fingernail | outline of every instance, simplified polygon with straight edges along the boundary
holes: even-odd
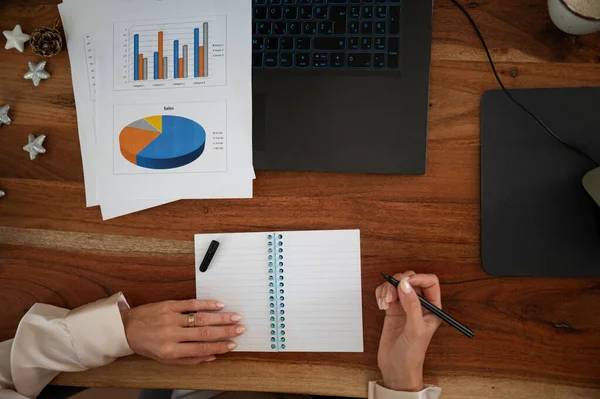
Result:
[[[204,361],[209,362],[216,360],[216,357],[212,357],[210,358],[209,358]]]
[[[228,344],[228,349],[232,350],[235,349],[238,345],[236,344],[238,343],[232,342]]]
[[[400,285],[401,289],[404,294],[408,294],[411,292],[412,288],[408,281],[409,279],[409,277],[405,277],[401,279]]]
[[[383,310],[382,307],[382,302],[381,298],[378,298],[377,300],[378,304],[378,308],[381,310]]]
[[[385,299],[387,303],[393,302],[392,301],[392,294],[388,292]]]
[[[237,334],[240,334],[246,331],[246,327],[244,326],[237,326],[235,330]]]
[[[389,308],[389,303],[382,300],[383,306],[382,310],[388,310]]]
[[[239,315],[235,314],[236,315],[232,315],[231,318],[232,321],[237,322],[241,320],[243,318]]]
[[[225,307],[225,304],[221,302],[217,302],[216,304],[217,308],[220,308],[221,309]]]

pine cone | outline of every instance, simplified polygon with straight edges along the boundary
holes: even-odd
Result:
[[[62,50],[63,44],[62,36],[57,29],[46,27],[41,27],[36,29],[31,33],[30,44],[32,49],[37,55],[45,57],[51,57],[57,54]]]

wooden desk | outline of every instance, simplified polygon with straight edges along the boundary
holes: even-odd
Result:
[[[93,386],[164,387],[239,390],[268,390],[365,397],[367,381],[378,378],[376,355],[383,315],[376,307],[373,291],[381,281],[378,273],[410,269],[435,273],[441,278],[444,308],[477,332],[471,341],[444,324],[432,341],[426,364],[426,381],[444,386],[444,398],[598,398],[600,394],[600,279],[495,278],[482,271],[480,255],[479,132],[480,97],[484,91],[497,87],[478,40],[462,14],[447,0],[435,1],[429,132],[428,170],[425,176],[377,176],[257,171],[254,200],[182,201],[102,223],[98,209],[86,209],[75,111],[67,52],[49,60],[47,69],[53,76],[36,88],[22,77],[30,60],[38,60],[28,47],[26,53],[0,50],[0,104],[11,103],[12,126],[0,126],[0,188],[8,193],[0,202],[0,340],[12,337],[24,312],[37,301],[72,308],[123,290],[131,304],[194,297],[193,235],[198,232],[358,228],[362,229],[364,328],[365,353],[355,354],[233,354],[197,368],[167,366],[137,357],[126,358],[98,370],[58,376],[56,383]],[[562,34],[549,21],[545,0],[484,0],[467,8],[481,27],[507,87],[600,86],[600,36],[573,37]],[[0,3],[1,29],[10,29],[19,22],[27,33],[37,26],[52,24],[57,15],[56,0],[6,0]],[[22,148],[29,133],[45,133],[47,153],[31,163]]]

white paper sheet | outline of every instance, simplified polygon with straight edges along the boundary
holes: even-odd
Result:
[[[85,1],[69,1],[58,5],[65,32],[70,59],[73,85],[76,104],[79,136],[83,167],[86,198],[86,207],[99,205],[96,195],[96,181],[95,158],[96,151],[95,118],[95,63],[94,26],[95,19],[81,17],[88,14],[85,10]],[[152,200],[108,201],[101,206],[103,220],[106,220],[171,202],[177,199]]]
[[[97,84],[98,90],[97,113],[98,119],[97,196],[100,202],[122,199],[142,199],[169,196],[180,198],[249,198],[253,195],[245,183],[253,179],[251,137],[251,48],[250,44],[251,26],[251,4],[244,0],[227,0],[216,2],[204,0],[170,0],[162,1],[133,0],[120,3],[118,7],[106,7],[101,3],[88,3],[88,10],[97,20],[104,21],[98,28],[96,37],[97,51]],[[148,116],[162,114],[188,118],[206,126],[207,136],[205,149],[199,160],[171,171],[155,169],[134,173],[123,160],[119,148],[119,134],[127,125]],[[164,31],[166,40],[171,40],[173,36],[170,32],[177,26],[201,26],[205,23],[209,24],[211,44],[210,64],[213,68],[207,79],[185,79],[181,81],[132,81],[131,70],[127,68],[131,63],[132,36],[140,36],[141,45],[153,39],[142,34],[148,30],[153,38],[158,31]],[[193,38],[193,29],[182,39],[189,46]],[[225,51],[227,61],[217,64],[216,59],[222,55],[216,51]],[[226,153],[225,162],[215,154],[220,151]],[[188,60],[193,53],[188,46]],[[226,103],[218,108],[216,103]]]
[[[247,326],[247,332],[236,340],[238,344],[237,351],[351,352],[363,352],[360,245],[360,232],[356,230],[340,230],[336,231],[311,231],[258,233],[202,234],[195,237],[197,299],[216,299],[225,302],[227,311],[240,313],[244,318],[242,323]],[[209,268],[204,274],[198,270],[211,240],[217,240],[220,244]]]
[[[74,89],[77,108],[78,122],[86,188],[86,200],[87,206],[98,205],[97,192],[96,166],[97,142],[95,121],[96,75],[95,49],[96,21],[101,21],[90,7],[99,3],[92,0],[65,1],[59,8],[65,29],[71,62]],[[103,220],[109,219],[177,200],[177,197],[164,199],[166,192],[162,191],[157,195],[162,199],[139,199],[114,201],[112,196],[109,201],[103,199],[101,207]],[[252,197],[252,182],[244,181],[216,184],[212,186],[217,188],[211,198],[230,198],[233,192],[243,191],[247,196]],[[117,7],[132,0],[114,0],[102,2],[104,8]],[[214,4],[212,0],[205,1],[207,9],[214,9]],[[255,178],[253,168],[250,175]]]
[[[90,32],[81,32],[83,18],[76,18],[84,10],[76,5],[80,2],[66,2],[58,5],[62,20],[70,58],[72,79],[77,112],[77,119],[83,166],[86,197],[86,203],[88,207],[98,205],[95,189],[96,188],[94,162],[95,137],[94,126],[94,104],[92,98],[94,93],[90,91],[90,81],[87,71],[87,63],[88,59],[84,45],[85,38]],[[94,53],[88,54],[93,59]]]

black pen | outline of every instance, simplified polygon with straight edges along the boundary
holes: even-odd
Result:
[[[205,255],[201,264],[199,268],[200,272],[205,273],[208,268],[219,246],[220,245],[218,241],[214,240],[212,240]]]
[[[425,299],[418,295],[417,296],[419,299],[422,306],[461,332],[468,337],[471,338],[474,336],[474,332],[431,303]],[[383,273],[380,274],[392,285],[397,288],[400,282],[396,279]]]

